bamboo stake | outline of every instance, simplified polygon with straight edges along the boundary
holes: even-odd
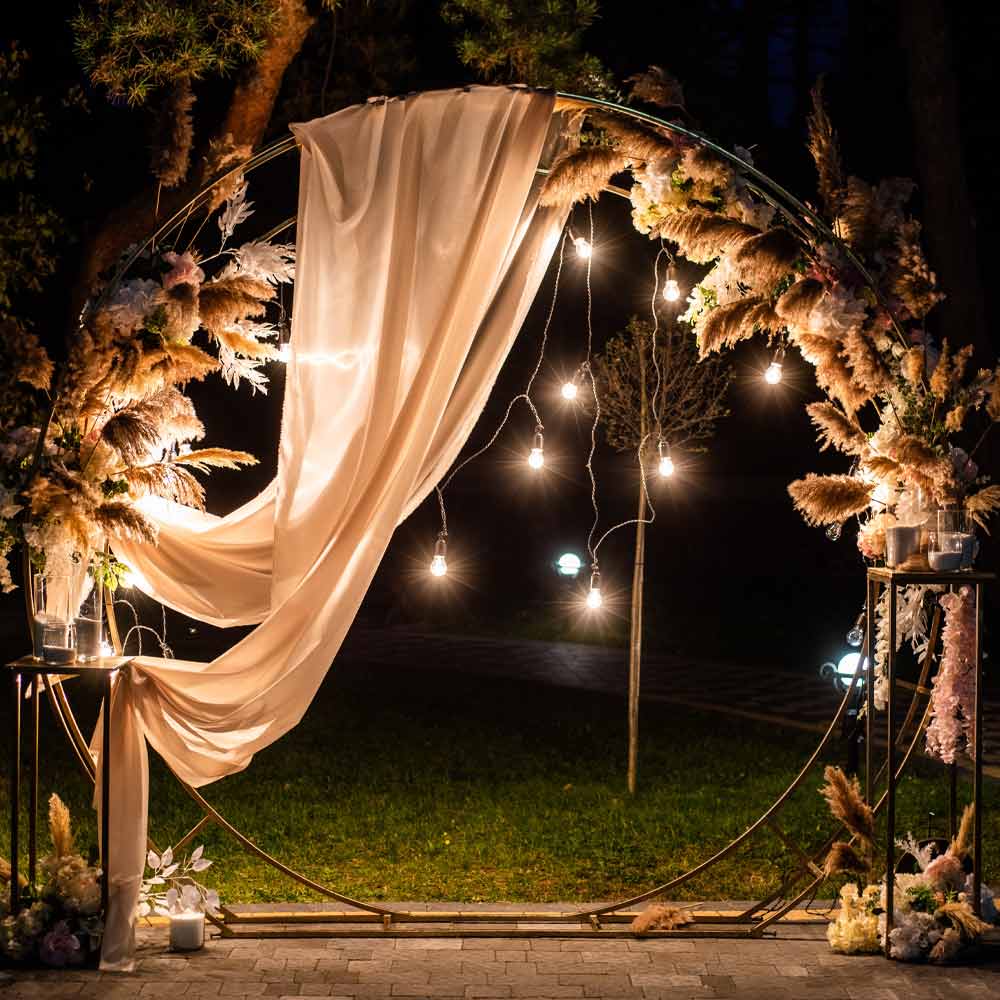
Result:
[[[631,599],[628,710],[628,790],[630,795],[635,795],[637,782],[639,707],[644,577],[644,557],[646,522],[646,497],[642,473],[640,469],[639,494]],[[643,461],[646,436],[648,399],[647,398],[645,337],[640,333],[637,337],[640,391],[640,437],[639,460]]]

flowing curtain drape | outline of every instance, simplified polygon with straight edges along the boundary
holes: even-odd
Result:
[[[162,526],[156,549],[119,543],[115,550],[135,568],[144,589],[173,607],[217,624],[261,622],[246,638],[210,664],[139,657],[117,678],[112,697],[112,747],[93,746],[111,755],[110,905],[102,955],[103,969],[131,968],[134,912],[145,856],[148,781],[146,743],[151,744],[181,779],[197,787],[245,768],[255,752],[282,736],[301,719],[346,634],[396,525],[428,494],[466,441],[547,266],[564,220],[560,213],[537,208],[536,166],[553,143],[553,95],[512,88],[471,88],[369,103],[293,128],[302,146],[292,361],[288,370],[277,479],[256,499],[224,519],[162,503],[149,508]]]

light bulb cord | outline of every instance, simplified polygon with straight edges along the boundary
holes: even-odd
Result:
[[[524,400],[533,415],[537,430],[543,429],[543,424],[539,413],[530,395],[531,389],[544,361],[549,333],[560,286],[561,273],[563,268],[566,242],[571,231],[567,228],[563,233],[560,245],[557,266],[549,309],[543,328],[538,358],[524,392],[518,394],[510,400],[502,419],[492,435],[485,444],[458,464],[436,488],[442,529],[447,535],[447,519],[444,496],[444,492],[457,474],[466,466],[489,450],[496,441],[506,425],[515,406],[519,401]]]

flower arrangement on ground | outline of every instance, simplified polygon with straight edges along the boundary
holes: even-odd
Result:
[[[894,873],[893,926],[889,933],[890,957],[904,961],[948,962],[956,958],[963,949],[976,943],[984,931],[989,929],[998,916],[992,891],[981,885],[980,918],[971,907],[972,877],[966,870],[971,843],[974,814],[971,804],[965,811],[957,834],[944,852],[936,855],[934,844],[919,845],[910,834],[896,843],[912,858],[918,870],[913,874]],[[873,878],[874,836],[874,815],[863,799],[856,779],[849,780],[839,768],[827,767],[822,792],[833,816],[852,834],[849,841],[835,841],[827,857],[824,869],[827,875],[850,874],[861,883],[849,882],[840,891],[841,906],[835,920],[828,926],[827,937],[834,951],[847,954],[879,952],[885,947],[887,894],[885,878],[877,881]]]
[[[101,871],[86,862],[75,849],[69,810],[54,793],[49,800],[49,827],[53,851],[41,860],[40,867],[44,881],[37,886],[23,885],[23,895],[31,899],[29,904],[16,915],[9,913],[6,892],[0,902],[4,918],[0,922],[0,955],[14,963],[40,962],[53,967],[80,965],[98,954],[103,928],[103,918],[101,912]],[[4,862],[0,874],[10,878],[10,867]]]

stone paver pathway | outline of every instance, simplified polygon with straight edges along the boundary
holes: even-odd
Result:
[[[212,940],[203,951],[186,956],[165,951],[165,927],[140,930],[140,960],[136,973],[128,975],[73,970],[21,973],[0,992],[1,1000],[63,1000],[127,1000],[160,997],[180,998],[335,997],[375,1000],[379,998],[637,998],[641,1000],[738,997],[749,1000],[990,1000],[1000,995],[1000,948],[987,948],[972,966],[940,967],[904,965],[873,956],[840,957],[829,952],[822,927],[808,925],[782,929],[779,937],[760,940],[703,939],[615,940],[495,938]]]

